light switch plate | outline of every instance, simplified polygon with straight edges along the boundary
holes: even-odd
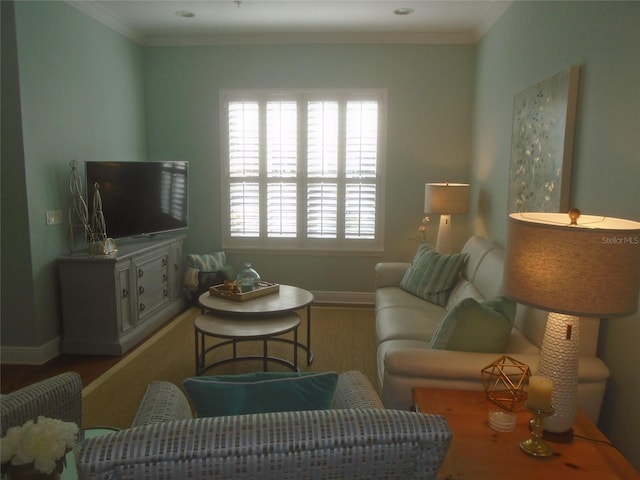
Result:
[[[56,210],[54,211],[47,211],[46,214],[46,224],[49,225],[53,225],[62,223],[62,211],[60,210]]]

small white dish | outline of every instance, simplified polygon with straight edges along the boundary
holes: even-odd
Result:
[[[501,432],[510,432],[514,430],[516,421],[516,417],[514,413],[505,411],[495,410],[489,410],[489,426],[494,430]]]

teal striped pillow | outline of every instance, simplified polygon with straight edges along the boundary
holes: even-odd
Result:
[[[458,280],[467,255],[462,253],[447,255],[440,254],[428,244],[421,244],[409,268],[405,273],[400,283],[401,288],[430,302],[445,307],[450,293]]]

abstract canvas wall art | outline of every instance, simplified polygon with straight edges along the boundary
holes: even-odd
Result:
[[[573,66],[517,94],[514,99],[508,209],[510,213],[527,211],[550,212],[568,211],[569,207],[569,194],[578,91],[579,66]]]

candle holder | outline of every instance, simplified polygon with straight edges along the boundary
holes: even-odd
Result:
[[[526,453],[535,457],[547,457],[553,455],[553,450],[542,440],[543,430],[543,419],[554,414],[554,409],[544,410],[533,408],[527,405],[526,408],[532,415],[530,422],[531,438],[523,441],[520,444],[520,448]]]

